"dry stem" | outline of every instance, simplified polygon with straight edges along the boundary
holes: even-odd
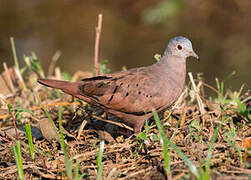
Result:
[[[195,83],[191,72],[188,73],[188,74],[193,87],[196,95],[196,97],[199,107],[201,114],[204,114],[204,105],[199,95],[199,91]]]
[[[10,88],[13,94],[14,92],[15,94],[15,89],[13,83],[11,79],[11,76],[6,62],[4,62],[3,65],[4,69],[6,73],[6,77]]]
[[[102,14],[99,14],[98,19],[98,26],[96,28],[96,36],[95,43],[94,56],[94,60],[95,68],[96,76],[100,75],[99,74],[99,63],[98,58],[99,48],[99,44],[101,32],[102,24]]]

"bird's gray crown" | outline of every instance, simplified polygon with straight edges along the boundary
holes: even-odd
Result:
[[[190,40],[185,37],[181,36],[177,36],[171,39],[170,40],[167,46],[167,47],[173,44],[175,44],[179,43],[188,46],[186,47],[191,47],[192,49],[192,44]]]
[[[193,50],[192,44],[190,40],[182,36],[177,36],[173,38],[168,42],[166,49],[164,53],[164,56],[169,55],[171,55],[179,57],[186,58],[190,56],[192,56],[198,59],[199,58],[198,56]]]

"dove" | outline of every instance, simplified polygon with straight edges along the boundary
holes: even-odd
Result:
[[[38,79],[38,83],[53,88],[59,89],[66,93],[78,98],[90,104],[101,108],[105,111],[114,115],[121,119],[123,123],[133,128],[135,134],[141,132],[144,122],[152,116],[152,110],[154,109],[158,112],[163,111],[171,106],[178,98],[181,94],[185,86],[186,68],[186,58],[192,56],[199,60],[199,56],[194,51],[190,40],[182,36],[178,36],[173,38],[169,41],[162,57],[159,61],[149,66],[141,67],[109,74],[102,76],[98,76],[84,79],[78,82],[72,82],[60,80],[46,79]]]

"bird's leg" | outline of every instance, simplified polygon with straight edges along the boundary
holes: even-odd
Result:
[[[138,135],[141,131],[145,121],[145,117],[143,115],[142,117],[138,117],[136,121],[135,119],[135,122],[133,126],[135,136],[136,135]]]
[[[139,116],[129,115],[131,116],[123,117],[124,122],[128,122],[126,123],[131,126],[132,127],[133,127],[134,132],[133,134],[136,136],[140,133],[144,124],[146,118],[143,116]],[[126,136],[127,137],[131,136],[132,134],[132,131],[128,129],[125,130],[127,131],[119,131],[118,133]]]
[[[106,110],[104,113],[104,118],[107,119],[108,119],[108,112]]]

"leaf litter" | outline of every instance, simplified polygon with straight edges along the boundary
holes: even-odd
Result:
[[[157,128],[153,120],[149,120],[140,137],[133,136],[117,118],[111,115],[107,115],[104,111],[63,93],[49,89],[34,83],[34,74],[30,74],[27,79],[26,90],[21,90],[19,80],[12,74],[8,81],[8,73],[2,73],[0,83],[5,85],[0,91],[0,174],[0,179],[14,179],[18,178],[17,170],[11,146],[17,140],[16,131],[17,129],[21,143],[22,159],[25,179],[67,179],[66,169],[64,159],[64,154],[60,146],[59,141],[48,117],[44,111],[43,107],[48,111],[58,131],[59,128],[58,119],[58,108],[63,106],[62,117],[64,140],[67,146],[68,152],[73,169],[79,164],[79,174],[82,174],[84,179],[97,179],[97,156],[99,149],[99,144],[101,140],[105,141],[102,163],[103,169],[102,175],[103,179],[166,179],[162,150],[162,146]],[[200,86],[198,87],[200,96],[204,104],[204,114],[200,113],[200,108],[197,104],[195,93],[189,82],[182,95],[173,107],[160,115],[167,138],[172,140],[179,148],[197,167],[204,169],[210,141],[218,124],[222,123],[222,126],[213,145],[213,150],[210,163],[210,175],[212,179],[247,179],[251,173],[250,152],[251,145],[250,114],[250,91],[239,96],[244,107],[240,108],[232,96],[234,92],[228,91],[225,100],[205,96],[204,88],[211,87],[201,80],[196,80]],[[173,179],[195,179],[184,162],[180,157],[177,152],[169,147],[171,175]],[[35,154],[35,161],[31,160],[28,144],[24,129],[26,123],[31,124]],[[74,81],[85,77],[91,73],[80,72],[74,77]],[[8,108],[8,104],[13,104],[13,109],[12,113]],[[18,125],[16,130],[13,125],[14,119]],[[216,93],[218,89],[212,87]],[[237,153],[239,147],[241,154]],[[248,113],[242,113],[245,109]],[[223,116],[226,120],[222,121]],[[39,102],[39,97],[42,103]]]

